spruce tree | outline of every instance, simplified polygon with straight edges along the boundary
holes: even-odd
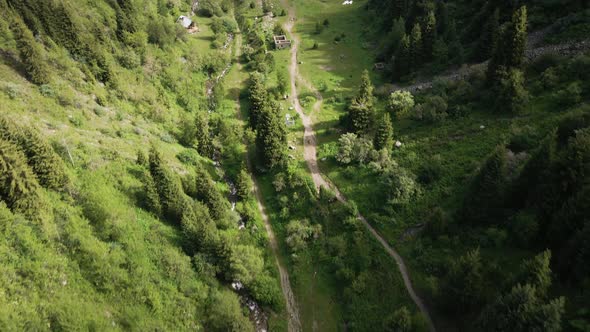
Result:
[[[149,172],[146,171],[144,175],[143,181],[144,187],[144,205],[147,210],[151,212],[156,216],[160,216],[162,213],[162,208],[156,186],[152,177]]]
[[[211,158],[213,155],[213,146],[211,137],[209,129],[209,122],[208,117],[206,113],[198,112],[195,117],[195,134],[197,149],[200,155],[206,157]]]
[[[424,23],[423,43],[424,55],[424,60],[431,61],[433,56],[433,52],[434,46],[437,36],[436,18],[434,12],[430,11],[428,14]]]
[[[272,109],[271,106],[266,106],[260,111],[255,143],[257,150],[264,167],[271,169],[277,168],[281,166],[285,163],[285,150],[287,143],[287,133],[284,122],[281,118],[277,110]]]
[[[150,173],[160,200],[161,207],[163,215],[170,221],[175,223],[179,223],[181,218],[184,201],[184,194],[180,185],[169,170],[164,165],[160,154],[153,145],[150,150],[149,163]]]
[[[197,201],[195,201],[185,209],[181,219],[181,226],[184,239],[183,249],[190,255],[194,255],[200,253],[213,254],[219,241],[219,236],[214,222],[209,214],[208,208],[202,203]]]
[[[40,187],[35,176],[27,164],[24,154],[11,142],[0,139],[0,200],[4,201],[13,212],[18,212],[30,217],[37,216],[41,207],[41,199],[39,193]]]
[[[247,200],[251,196],[253,189],[253,183],[249,173],[246,169],[241,169],[237,176],[236,183],[236,193],[238,197],[242,200]]]
[[[565,302],[563,297],[546,302],[539,296],[537,291],[534,286],[527,284],[524,285],[518,284],[507,294],[501,296],[494,302],[487,306],[485,310],[481,313],[477,325],[479,331],[488,332],[502,331],[525,332],[533,331],[556,332],[561,331],[561,321],[565,308]]]
[[[208,208],[211,216],[220,227],[228,227],[228,221],[229,202],[217,188],[214,181],[206,170],[199,168],[196,175],[196,196],[194,198],[204,203]]]
[[[14,35],[21,60],[24,65],[27,77],[33,83],[40,85],[49,83],[50,79],[50,73],[43,54],[43,50],[35,40],[34,36],[24,23],[17,18],[12,24],[11,28]]]
[[[507,168],[506,151],[505,147],[501,145],[497,147],[488,157],[473,180],[464,202],[463,211],[463,217],[465,221],[470,221],[478,223],[488,223],[495,222],[502,212],[503,192],[506,179]]]
[[[497,46],[500,31],[500,27],[499,23],[500,17],[499,9],[496,9],[486,22],[481,36],[478,42],[477,58],[481,61],[488,59],[492,56],[494,50]]]
[[[403,77],[409,73],[411,69],[411,58],[410,39],[408,35],[404,34],[401,39],[400,45],[396,54],[394,64],[394,77],[398,78],[398,79]]]
[[[364,70],[361,78],[361,82],[358,95],[353,100],[349,106],[349,115],[353,132],[358,134],[366,132],[371,126],[373,118],[374,107],[373,86],[370,79],[368,71]]]
[[[3,116],[0,116],[0,138],[6,140],[19,147],[24,153],[27,159],[27,162],[37,177],[41,185],[49,189],[56,190],[63,190],[68,181],[67,175],[65,171],[65,167],[62,160],[56,153],[48,142],[42,138],[37,131],[29,128],[22,128],[17,125],[11,120]]]
[[[250,116],[250,125],[252,128],[256,128],[261,116],[262,111],[268,103],[268,94],[261,74],[257,73],[253,73],[250,78],[249,97],[251,105]]]
[[[546,297],[552,282],[552,272],[550,267],[551,257],[551,250],[547,249],[524,263],[522,268],[523,272],[520,278],[521,284],[529,284],[535,287],[538,295],[542,298]]]
[[[521,68],[523,64],[527,38],[527,11],[526,6],[521,6],[513,15],[511,25],[510,33],[508,37],[511,52],[507,65],[508,67]]]
[[[520,113],[525,107],[529,97],[524,85],[524,75],[521,70],[512,68],[504,71],[502,66],[496,73],[498,80],[496,87],[496,108],[500,111],[507,111],[513,113]]]
[[[417,22],[411,31],[410,40],[411,70],[417,70],[422,63],[423,55],[424,55],[423,50],[423,46],[422,31],[420,26]]]
[[[522,65],[524,61],[524,55],[526,47],[527,29],[527,11],[525,5],[514,12],[510,23],[504,26],[500,30],[498,40],[489,63],[488,62],[487,77],[489,83],[498,83],[500,76],[500,72],[505,71],[509,71],[512,69],[519,69]]]
[[[48,142],[42,138],[38,132],[32,129],[24,129],[24,141],[22,146],[29,164],[39,180],[42,186],[54,190],[63,190],[67,183],[68,179],[63,161],[56,153]]]
[[[377,125],[377,130],[375,135],[374,144],[375,149],[378,150],[384,149],[391,150],[393,143],[393,128],[390,115],[386,112],[381,120]]]

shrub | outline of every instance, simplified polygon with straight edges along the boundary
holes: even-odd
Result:
[[[566,88],[561,90],[554,94],[554,97],[558,105],[566,107],[572,106],[578,103],[582,100],[582,88],[580,82],[576,82],[569,84]]]
[[[193,149],[186,149],[176,155],[178,159],[178,160],[187,165],[197,166],[199,163],[199,159],[200,157],[198,153]]]
[[[443,171],[442,160],[439,154],[425,160],[421,166],[418,172],[418,179],[421,183],[426,184],[430,184],[434,182],[439,179]]]
[[[388,109],[392,114],[392,118],[399,118],[409,112],[412,107],[414,107],[415,102],[413,96],[410,92],[398,90],[398,91],[393,92],[390,96],[388,100]]]

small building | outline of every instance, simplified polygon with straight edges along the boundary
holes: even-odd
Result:
[[[272,37],[274,38],[275,48],[278,49],[282,49],[287,48],[291,46],[291,40],[288,40],[285,35],[280,35]]]
[[[190,31],[188,32],[195,32],[199,30],[197,24],[188,17],[183,15],[177,19],[177,23],[179,23],[186,29]]]

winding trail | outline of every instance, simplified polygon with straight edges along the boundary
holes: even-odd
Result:
[[[262,202],[262,198],[257,180],[254,174],[250,159],[246,156],[247,165],[253,184],[253,189],[257,203],[258,209],[263,220],[268,237],[272,253],[279,271],[281,288],[285,299],[288,316],[288,332],[302,332],[302,327],[298,307],[290,283],[288,271],[281,262],[279,248],[277,240],[271,226],[270,221],[265,208]],[[242,42],[242,34],[238,31],[235,44],[236,50],[235,55],[237,59],[236,66],[238,71],[244,70],[240,61]],[[237,111],[238,119],[243,121],[240,104],[239,93],[236,97]]]
[[[322,175],[319,168],[317,160],[317,142],[313,126],[312,116],[321,110],[323,99],[318,90],[310,83],[302,79],[298,70],[298,62],[297,55],[299,43],[299,39],[293,32],[294,24],[296,17],[294,7],[289,5],[286,0],[283,0],[283,6],[289,8],[288,18],[284,28],[292,37],[291,58],[289,67],[291,83],[291,97],[296,111],[299,115],[302,121],[304,128],[304,158],[310,171],[314,183],[317,189],[323,186],[334,191],[337,199],[342,202],[346,202],[345,196],[340,192],[336,186],[328,182]],[[423,301],[416,293],[412,285],[407,268],[402,257],[386,241],[368,222],[365,217],[359,213],[357,217],[363,224],[374,238],[380,243],[388,254],[394,259],[397,264],[405,286],[410,296],[416,305],[428,321],[431,332],[435,332],[436,330],[429,311]],[[317,101],[313,107],[313,111],[309,116],[305,114],[298,97],[297,84],[298,80],[310,88],[316,96]]]

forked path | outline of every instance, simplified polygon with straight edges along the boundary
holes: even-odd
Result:
[[[342,202],[346,202],[346,198],[340,192],[336,186],[328,182],[322,175],[318,166],[317,159],[317,142],[313,126],[313,121],[311,117],[314,113],[320,111],[323,99],[318,90],[314,88],[312,84],[300,78],[297,55],[299,43],[299,39],[293,32],[294,23],[296,19],[294,7],[289,5],[286,0],[283,0],[283,5],[289,8],[289,13],[287,22],[285,28],[292,38],[291,57],[289,68],[292,100],[296,111],[299,115],[302,121],[304,128],[304,157],[312,176],[313,181],[317,189],[323,186],[333,190],[338,200]],[[357,217],[369,231],[374,238],[382,245],[385,250],[396,262],[400,271],[405,287],[413,301],[423,314],[429,323],[430,331],[436,332],[430,313],[422,300],[416,293],[410,280],[407,268],[402,258],[372,226],[367,221],[360,213]],[[299,100],[297,88],[297,83],[298,79],[310,88],[316,96],[317,100],[313,107],[313,112],[309,116],[305,114]]]
[[[301,332],[302,328],[297,303],[290,285],[289,275],[287,270],[282,264],[279,258],[279,249],[277,241],[264,206],[262,203],[262,199],[256,177],[253,174],[253,169],[251,165],[250,159],[246,156],[247,166],[250,172],[253,183],[253,189],[257,203],[257,206],[262,217],[269,240],[270,246],[279,272],[281,288],[285,299],[288,316],[288,332]],[[239,60],[240,60],[242,41],[242,35],[238,32],[235,46],[236,48],[237,70],[241,71],[243,67]],[[242,121],[242,115],[240,105],[239,94],[236,101],[238,118]]]

